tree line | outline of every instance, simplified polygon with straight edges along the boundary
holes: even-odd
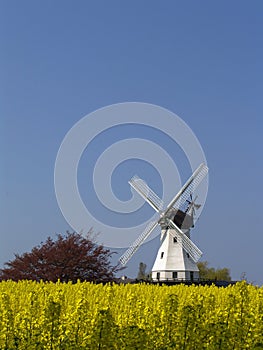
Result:
[[[216,269],[212,267],[209,267],[209,263],[206,261],[202,261],[204,262],[198,262],[197,265],[199,269],[199,279],[202,280],[227,281],[231,281],[230,270],[227,268],[218,268]],[[151,273],[146,271],[147,267],[146,263],[140,262],[137,276],[137,280],[148,281],[152,280],[151,279]]]
[[[72,233],[68,232],[64,235],[58,234],[55,239],[48,237],[46,241],[35,247],[29,252],[24,253],[20,255],[16,253],[14,259],[5,263],[5,267],[0,270],[0,280],[15,280],[13,281],[23,280],[50,281],[55,282],[59,280],[63,282],[91,281],[95,282],[114,281],[116,278],[116,273],[122,269],[119,265],[111,265],[111,259],[113,252],[101,245],[96,244],[92,236],[92,229],[84,236],[75,232]],[[210,267],[207,261],[197,263],[201,280],[218,280],[231,281],[230,272],[228,268],[217,269]],[[151,273],[146,271],[147,266],[142,261],[139,265],[139,269],[136,280],[151,281]]]

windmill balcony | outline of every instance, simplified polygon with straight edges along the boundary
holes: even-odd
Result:
[[[198,281],[199,279],[199,271],[169,271],[165,270],[167,271],[152,271],[152,280],[157,282],[160,281]]]

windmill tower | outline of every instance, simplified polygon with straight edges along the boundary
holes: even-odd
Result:
[[[141,245],[150,235],[159,224],[161,228],[160,242],[161,242],[154,265],[152,269],[152,278],[154,281],[175,280],[195,280],[199,278],[199,271],[196,264],[202,254],[199,248],[190,240],[190,230],[194,225],[194,220],[195,210],[201,207],[195,203],[196,198],[192,201],[192,195],[198,186],[208,173],[208,167],[202,163],[195,171],[189,179],[172,200],[164,211],[162,210],[163,206],[162,200],[151,190],[145,182],[135,175],[129,182],[132,187],[159,213],[160,217],[157,221],[149,223],[145,230],[141,234],[119,259],[124,267]]]

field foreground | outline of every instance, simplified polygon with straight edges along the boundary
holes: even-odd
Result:
[[[144,285],[107,285],[86,283],[68,284],[58,283],[38,283],[29,281],[13,282],[0,282],[0,350],[23,349],[27,350],[40,349],[70,349],[74,350],[83,349],[131,349],[150,349],[154,350],[175,349],[181,350],[216,349],[263,349],[263,288],[248,285],[244,282],[225,288],[220,288],[213,286],[189,286],[179,285],[170,287],[166,286]]]

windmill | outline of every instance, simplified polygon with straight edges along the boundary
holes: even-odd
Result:
[[[130,259],[158,225],[161,227],[160,247],[152,269],[152,278],[154,281],[171,280],[194,280],[199,278],[199,271],[196,264],[202,254],[199,248],[190,240],[190,230],[194,225],[194,218],[196,211],[200,208],[200,204],[195,203],[197,196],[193,201],[193,194],[198,186],[208,173],[208,167],[203,162],[194,172],[190,178],[175,196],[163,211],[163,201],[148,186],[144,181],[135,175],[129,182],[129,183],[159,215],[159,219],[149,223],[145,229],[119,259],[120,262],[124,267]]]

